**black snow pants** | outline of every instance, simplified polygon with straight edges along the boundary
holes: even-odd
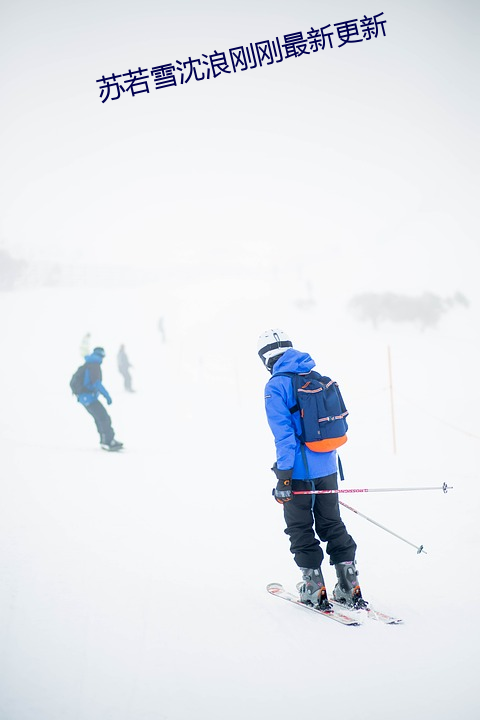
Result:
[[[337,494],[327,494],[323,495],[297,495],[290,501],[284,504],[284,514],[286,525],[285,533],[290,537],[290,549],[298,566],[302,568],[319,568],[322,562],[324,554],[319,541],[326,542],[326,551],[329,556],[331,565],[355,559],[356,545],[352,537],[348,534],[345,526],[341,518]],[[292,484],[292,491],[337,489],[337,473],[323,477],[305,481],[293,479]]]
[[[84,406],[87,411],[93,416],[96,426],[100,436],[100,442],[109,445],[114,438],[114,431],[112,427],[110,416],[103,405],[99,400],[96,400],[87,406]]]

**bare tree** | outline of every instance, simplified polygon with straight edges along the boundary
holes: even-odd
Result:
[[[431,292],[426,292],[418,296],[408,296],[388,292],[386,293],[365,293],[352,297],[348,305],[350,310],[359,321],[371,321],[376,329],[381,322],[389,321],[397,323],[406,322],[419,323],[422,330],[431,327],[436,327],[442,315],[457,305],[468,307],[469,303],[467,299],[462,293],[458,292],[452,297],[443,298]]]

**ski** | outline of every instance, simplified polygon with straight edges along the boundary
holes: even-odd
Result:
[[[285,590],[281,584],[277,583],[271,583],[267,585],[267,591],[273,595],[281,598],[308,610],[316,613],[342,624],[347,625],[357,626],[362,624],[361,620],[344,612],[344,608],[338,608],[338,603],[335,604],[331,611],[324,611],[317,608],[312,605],[308,605],[300,601],[299,597]]]
[[[403,623],[403,619],[396,617],[375,609],[375,608],[368,606],[362,609],[348,608],[343,604],[336,601],[332,598],[329,598],[329,602],[336,608],[346,610],[352,613],[361,615],[362,613],[366,613],[367,617],[372,620],[378,621],[387,624],[399,624]]]

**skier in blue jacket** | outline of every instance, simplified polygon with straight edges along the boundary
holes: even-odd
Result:
[[[83,380],[84,391],[77,396],[78,401],[93,417],[100,436],[100,443],[102,447],[107,450],[118,450],[122,448],[123,444],[115,439],[110,416],[103,405],[98,398],[100,394],[104,397],[108,405],[112,404],[112,399],[102,383],[102,376],[101,365],[106,353],[102,347],[95,347],[92,353],[85,357],[85,368]]]
[[[299,410],[290,412],[297,405],[291,378],[278,373],[308,374],[316,365],[309,354],[294,349],[288,336],[281,329],[271,329],[264,332],[258,339],[258,353],[267,369],[272,375],[265,388],[265,404],[268,423],[274,436],[276,448],[276,461],[272,467],[277,479],[277,485],[273,492],[275,499],[283,505],[286,526],[285,533],[290,537],[290,548],[296,563],[302,571],[303,582],[298,585],[301,601],[326,609],[330,608],[321,567],[324,554],[319,541],[326,542],[326,551],[330,559],[330,564],[335,566],[337,581],[333,593],[335,599],[350,607],[365,607],[357,577],[355,558],[356,545],[341,519],[337,494],[311,495],[294,495],[293,491],[337,489],[337,462],[336,451],[314,452],[300,442],[301,427]]]

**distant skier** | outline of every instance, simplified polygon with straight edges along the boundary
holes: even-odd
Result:
[[[164,318],[160,316],[158,323],[158,329],[162,339],[163,344],[164,343],[166,342],[166,338],[164,322]]]
[[[337,494],[293,495],[292,491],[337,489],[337,465],[336,450],[329,447],[346,442],[346,436],[329,444],[319,445],[324,441],[300,442],[303,421],[300,417],[298,387],[306,394],[313,378],[310,374],[315,365],[309,354],[293,349],[292,342],[281,329],[265,331],[258,340],[258,353],[267,369],[272,375],[265,388],[265,403],[267,419],[275,439],[277,459],[272,468],[277,478],[277,485],[273,492],[275,499],[284,506],[285,532],[290,538],[290,548],[296,563],[302,572],[303,581],[298,587],[301,601],[326,609],[330,608],[321,567],[324,556],[319,540],[327,543],[326,550],[335,569],[338,581],[333,591],[334,599],[350,607],[365,607],[357,577],[355,558],[356,545],[341,519]],[[315,415],[316,430],[318,431],[318,415]],[[302,379],[300,385],[295,384],[299,375]],[[315,396],[310,389],[310,400]]]
[[[82,358],[84,358],[89,354],[90,350],[91,335],[88,331],[84,336],[81,342],[80,347],[80,354]]]
[[[129,371],[129,368],[133,367],[129,361],[128,357],[126,353],[124,344],[122,344],[119,349],[117,356],[117,365],[120,372],[124,380],[124,386],[126,391],[130,392],[134,392],[132,388],[132,382],[131,375]]]
[[[98,398],[100,394],[105,398],[108,405],[112,404],[112,399],[102,383],[102,377],[101,364],[106,354],[102,347],[95,347],[92,353],[85,357],[85,364],[78,369],[72,378],[70,385],[79,402],[93,417],[99,434],[101,447],[106,450],[113,451],[120,450],[124,444],[115,440],[110,416]]]

